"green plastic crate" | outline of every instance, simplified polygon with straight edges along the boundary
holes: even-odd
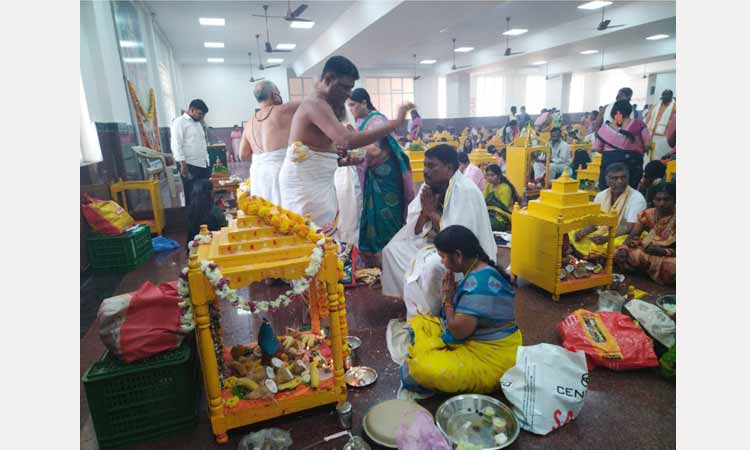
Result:
[[[133,270],[150,259],[153,254],[150,227],[145,224],[139,224],[131,228],[120,236],[110,236],[98,234],[91,235],[87,239],[87,245],[92,268],[98,271],[125,272]]]
[[[191,339],[186,339],[179,348],[128,364],[119,360],[107,352],[87,370],[82,379],[99,446],[103,449],[123,448],[140,442],[149,441],[181,431],[189,430],[196,426],[198,419],[198,396],[199,390],[198,369]]]

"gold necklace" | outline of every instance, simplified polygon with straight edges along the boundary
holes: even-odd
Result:
[[[469,267],[465,274],[467,277],[469,273],[471,273],[474,268],[479,262],[480,261],[476,258],[475,257],[472,263]]]

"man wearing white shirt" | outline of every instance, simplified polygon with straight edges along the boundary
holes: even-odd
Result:
[[[552,128],[550,132],[550,140],[548,145],[551,149],[550,170],[550,180],[556,179],[565,171],[572,161],[569,145],[561,139],[561,132],[560,128]]]
[[[190,102],[188,111],[174,120],[171,126],[171,148],[174,158],[178,162],[185,192],[185,198],[186,206],[190,203],[193,181],[197,179],[208,179],[211,173],[205,135],[201,121],[208,112],[208,108],[202,100],[196,99]]]

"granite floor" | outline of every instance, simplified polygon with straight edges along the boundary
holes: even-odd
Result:
[[[538,436],[522,431],[511,449],[590,449],[594,450],[671,449],[676,447],[675,418],[676,412],[675,385],[660,378],[655,369],[621,372],[598,368],[591,371],[589,389],[584,406],[578,418],[570,424],[546,436]],[[358,355],[361,364],[375,368],[380,377],[370,388],[350,389],[349,396],[354,412],[354,434],[362,434],[361,421],[369,408],[382,401],[394,398],[399,384],[398,368],[390,359],[385,344],[385,327],[390,319],[405,316],[403,303],[385,300],[378,291],[365,286],[347,290],[347,316],[350,334],[360,337],[363,343]],[[335,412],[332,405],[229,431],[230,442],[222,446],[215,443],[205,411],[201,413],[199,424],[193,430],[155,442],[136,445],[134,449],[235,449],[243,436],[263,428],[276,427],[290,431],[294,442],[292,449],[300,449],[338,431]],[[517,317],[526,345],[545,343],[561,344],[554,326],[567,315],[578,308],[597,310],[597,296],[592,290],[563,296],[559,302],[553,303],[547,293],[535,287],[521,283],[517,290]],[[101,276],[87,291],[105,292],[109,295],[133,291],[146,279],[156,283],[174,280],[186,261],[185,252],[178,250],[165,254],[155,255],[148,263],[123,277]],[[102,294],[84,296],[82,287],[81,326],[81,373],[105,351],[96,332],[95,312]],[[230,308],[222,308],[226,345],[254,340],[259,319],[237,314]],[[81,385],[81,449],[96,449],[97,445],[84,391]],[[287,326],[301,326],[305,314],[300,304],[270,315],[269,319],[277,330]],[[653,298],[672,289],[660,287],[641,277],[629,276],[626,282],[651,293]],[[253,297],[269,298],[280,288],[254,285]],[[419,402],[434,413],[440,403],[449,396],[441,395]],[[346,439],[340,439],[313,447],[317,449],[342,449]],[[508,250],[500,250],[500,261],[507,264]],[[183,232],[168,236],[182,242]],[[495,396],[505,402],[502,393]],[[384,448],[371,443],[373,449]]]

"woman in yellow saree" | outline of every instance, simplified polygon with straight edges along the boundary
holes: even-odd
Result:
[[[488,211],[491,225],[493,231],[502,232],[511,232],[511,217],[513,204],[519,202],[518,196],[514,187],[507,178],[503,175],[500,167],[494,163],[485,168],[485,179],[487,182],[484,191],[484,196]]]
[[[443,306],[439,316],[416,315],[410,322],[411,343],[406,361],[401,368],[401,387],[398,398],[417,398],[431,395],[432,391],[455,393],[461,392],[490,393],[498,389],[500,377],[515,364],[517,348],[522,344],[522,336],[515,319],[515,292],[506,274],[497,268],[482,249],[476,236],[468,229],[458,224],[444,229],[436,236],[434,243],[448,272],[443,283]],[[457,285],[454,279],[454,272],[464,273],[464,277]]]

